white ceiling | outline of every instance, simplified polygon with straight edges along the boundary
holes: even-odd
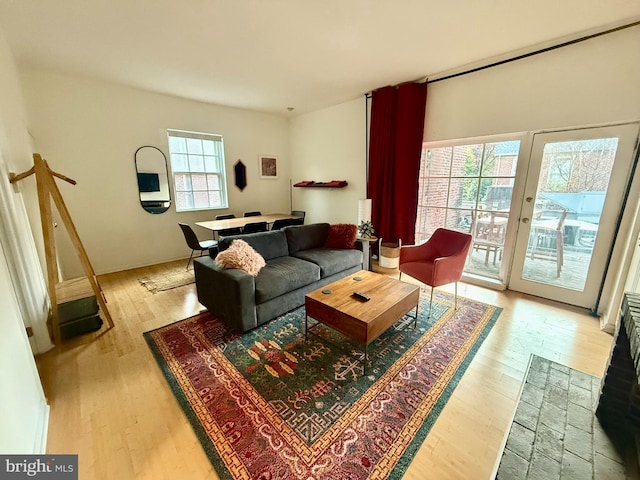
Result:
[[[0,0],[0,26],[21,68],[40,69],[95,78],[201,101],[291,116],[348,101],[378,87],[417,79],[581,32],[640,19],[640,0],[385,0]],[[287,111],[287,106],[296,108],[291,115]]]

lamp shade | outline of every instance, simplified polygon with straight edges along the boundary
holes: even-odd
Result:
[[[359,199],[358,202],[358,221],[357,225],[359,225],[363,222],[371,222],[372,199]]]

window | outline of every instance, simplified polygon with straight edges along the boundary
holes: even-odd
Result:
[[[170,160],[174,184],[176,212],[223,208],[228,208],[223,137],[220,135],[172,130],[168,130]]]
[[[472,233],[475,242],[465,272],[499,279],[502,249],[515,177],[520,141],[514,140],[501,142],[466,144],[431,149],[425,142],[423,146],[419,181],[418,205],[415,234],[416,244],[426,241],[437,228],[442,227]]]

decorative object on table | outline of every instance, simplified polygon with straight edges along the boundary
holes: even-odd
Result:
[[[374,235],[374,230],[371,221],[362,221],[358,226],[358,231],[361,237],[366,238],[372,238]]]
[[[358,202],[358,221],[357,223],[360,234],[363,237],[369,238],[373,237],[374,230],[371,222],[372,216],[372,199],[359,199]]]
[[[273,155],[259,155],[259,175],[261,179],[278,179],[278,169],[277,165],[278,157]]]
[[[364,258],[363,267],[366,271],[371,269],[371,260],[373,257],[373,253],[371,245],[375,243],[377,239],[374,236],[374,230],[371,219],[372,217],[372,199],[360,199],[358,202],[358,219],[357,221],[359,236],[362,242],[362,249]]]
[[[361,237],[369,238],[373,237],[374,231],[373,226],[371,221],[372,203],[372,199],[359,199],[358,202],[358,229]]]
[[[304,181],[299,182],[293,185],[295,187],[309,187],[332,188],[342,188],[347,186],[348,182],[344,180],[333,180],[329,182]]]
[[[142,146],[135,151],[134,156],[134,160],[136,169],[140,202],[143,209],[149,213],[154,214],[160,214],[165,212],[170,208],[171,200],[168,178],[168,171],[166,158],[163,152],[156,147],[150,146]]]
[[[358,199],[358,217],[357,224],[359,225],[364,222],[371,222],[372,218],[372,199]]]
[[[238,189],[242,192],[247,185],[246,167],[240,159],[239,159],[234,166],[234,170],[235,184]]]
[[[450,294],[438,291],[431,320],[425,316],[426,302],[420,302],[418,326],[413,330],[413,319],[403,319],[370,344],[370,354],[375,358],[374,367],[364,377],[360,346],[351,346],[349,339],[321,324],[309,342],[304,341],[304,307],[295,310],[241,335],[228,332],[222,322],[207,312],[144,334],[149,346],[218,475],[222,478],[279,478],[298,479],[319,478],[316,472],[322,469],[321,478],[387,478],[399,478],[404,474],[475,354],[499,316],[501,309],[467,299],[460,299],[460,308],[454,311]],[[384,448],[373,448],[381,439],[383,431]]]

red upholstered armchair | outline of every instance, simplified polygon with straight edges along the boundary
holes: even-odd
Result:
[[[455,308],[457,308],[457,283],[461,277],[468,252],[472,242],[472,236],[461,232],[439,228],[433,234],[425,244],[410,246],[401,246],[399,263],[400,279],[404,273],[425,284],[431,286],[431,296],[428,317],[431,313],[431,305],[433,298],[433,288],[455,282]]]

